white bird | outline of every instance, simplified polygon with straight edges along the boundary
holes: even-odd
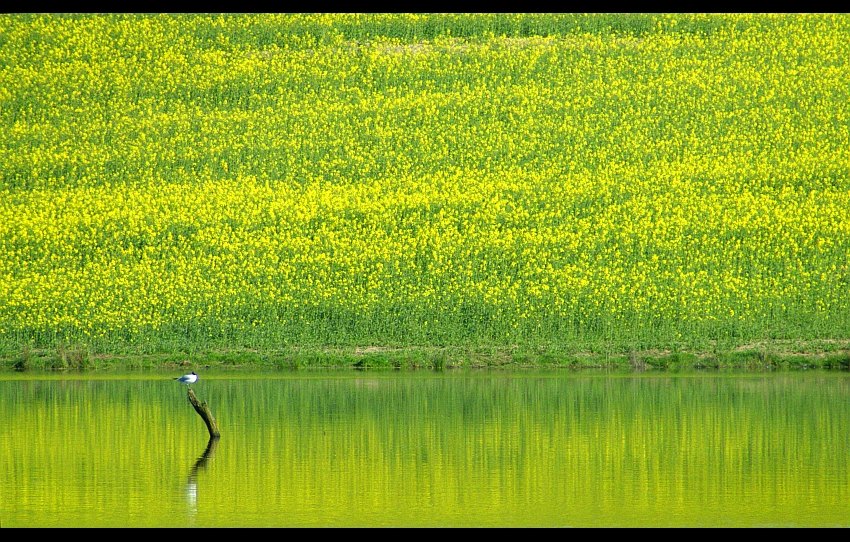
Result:
[[[174,379],[179,382],[187,385],[188,386],[196,382],[199,378],[197,374],[194,371],[190,373]]]

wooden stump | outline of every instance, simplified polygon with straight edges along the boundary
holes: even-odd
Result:
[[[188,392],[189,401],[196,411],[203,419],[208,429],[211,438],[216,439],[221,436],[217,423],[206,402],[200,402],[195,395],[194,391],[189,387]]]

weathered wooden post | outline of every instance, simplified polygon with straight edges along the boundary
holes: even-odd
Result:
[[[189,387],[188,392],[189,401],[196,411],[203,419],[208,429],[211,439],[216,439],[220,437],[220,432],[216,421],[211,411],[206,402],[200,402],[195,395],[194,391]]]

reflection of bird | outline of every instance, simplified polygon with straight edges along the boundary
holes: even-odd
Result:
[[[219,438],[220,437],[211,437],[204,452],[197,460],[191,469],[186,483],[185,492],[186,500],[189,507],[190,517],[194,520],[197,510],[198,486],[197,481],[198,471],[206,468],[206,464],[213,457]]]
[[[187,385],[188,386],[196,382],[199,377],[194,371],[190,373],[174,379],[179,382]]]

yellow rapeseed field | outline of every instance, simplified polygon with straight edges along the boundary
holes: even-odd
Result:
[[[850,16],[843,14],[478,14],[86,14],[5,14],[0,16],[0,351],[75,341],[103,351],[131,346],[211,344],[268,347],[285,344],[492,345],[526,344],[657,348],[777,338],[850,338]]]

